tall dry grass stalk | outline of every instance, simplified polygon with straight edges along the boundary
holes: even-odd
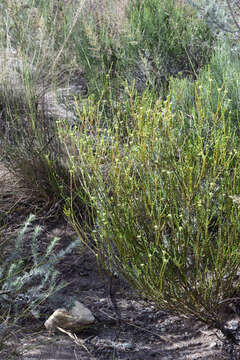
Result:
[[[69,40],[74,28],[76,25],[82,10],[85,4],[86,0],[85,0],[81,2],[81,5],[77,10],[73,20],[72,25],[69,31],[67,36],[64,41],[64,42],[57,55],[55,60],[54,61],[51,69],[51,73],[54,73],[56,65],[66,45]]]

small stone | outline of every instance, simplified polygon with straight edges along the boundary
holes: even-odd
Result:
[[[81,319],[82,324],[86,324],[87,325],[93,323],[95,320],[94,315],[93,317],[92,312],[81,303],[79,301],[75,301],[74,304],[73,308],[70,311],[71,314]]]
[[[94,323],[95,319],[90,310],[81,303],[77,301],[75,301],[73,308],[69,311],[63,308],[58,309],[48,318],[44,324],[48,331],[53,332],[59,327],[65,330],[69,330],[74,332],[78,332],[82,330],[92,323]]]

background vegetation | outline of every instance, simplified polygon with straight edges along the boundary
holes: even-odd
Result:
[[[240,180],[239,155],[239,90],[238,9],[233,2],[221,2],[216,13],[216,2],[196,4],[192,1],[123,0],[116,3],[112,1],[45,1],[23,0],[18,2],[7,0],[1,2],[0,9],[2,25],[0,36],[1,55],[0,110],[0,161],[16,181],[15,191],[0,191],[0,211],[1,243],[7,254],[0,262],[1,297],[7,302],[9,292],[23,293],[22,287],[18,287],[18,274],[23,271],[27,278],[38,277],[38,285],[31,290],[31,282],[24,283],[32,295],[39,289],[44,292],[47,285],[56,290],[54,266],[58,256],[51,261],[46,274],[41,271],[54,253],[54,239],[39,262],[36,241],[39,227],[30,241],[32,252],[24,260],[18,248],[24,243],[24,230],[18,234],[16,244],[9,240],[6,245],[6,230],[12,221],[24,221],[32,213],[45,218],[65,216],[81,238],[94,252],[104,270],[124,278],[140,295],[153,301],[161,308],[178,315],[194,317],[220,330],[237,342],[235,335],[226,330],[222,312],[224,307],[239,297]],[[61,86],[72,88],[76,82],[86,87],[80,95],[73,92],[71,101],[66,102],[75,118],[49,115],[44,106],[49,106],[49,94],[57,94]],[[0,315],[4,321],[15,319],[14,314],[3,309]],[[15,295],[15,307],[22,306],[19,295]],[[31,310],[39,303],[31,299]],[[14,245],[16,257],[10,254]],[[18,193],[24,184],[24,192]]]

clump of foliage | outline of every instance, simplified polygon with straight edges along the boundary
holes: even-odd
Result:
[[[23,104],[16,99],[15,103],[8,104],[6,99],[5,108],[5,117],[2,122],[3,129],[0,133],[0,139],[2,146],[1,154],[3,163],[19,178],[23,180],[26,186],[34,190],[34,197],[38,198],[39,204],[41,203],[43,207],[50,207],[55,203],[61,199],[59,195],[59,186],[68,183],[68,173],[59,159],[61,153],[61,149],[57,138],[54,133],[55,126],[41,116],[37,116],[37,112],[28,107],[22,107]]]
[[[81,7],[76,11],[76,7],[64,5],[54,1],[47,2],[27,0],[23,3],[19,2],[3,1],[1,5],[1,20],[3,24],[1,31],[0,43],[1,53],[0,65],[1,69],[0,82],[0,100],[1,122],[0,126],[1,160],[9,170],[32,191],[32,211],[45,209],[50,211],[55,206],[55,217],[63,209],[62,196],[67,194],[69,183],[69,174],[64,164],[64,154],[57,136],[56,120],[49,116],[46,108],[44,95],[52,91],[62,83],[68,83],[65,73],[70,74],[73,64],[73,58],[66,55],[69,37],[79,15]]]
[[[192,113],[197,111],[196,92],[196,85],[201,91],[201,96],[202,102],[206,116],[211,123],[212,114],[219,113],[223,111],[228,114],[228,115],[231,120],[231,125],[235,130],[239,132],[239,83],[240,79],[239,74],[240,59],[238,55],[231,50],[231,45],[227,42],[223,42],[219,41],[215,48],[215,51],[208,64],[203,68],[195,82],[188,79],[172,79],[169,86],[171,95],[171,99],[174,111],[178,111],[182,112],[187,116],[191,116]],[[222,99],[223,104],[219,107],[219,96],[224,93],[224,99]]]
[[[116,5],[110,1],[102,1],[97,4],[86,2],[82,12],[72,34],[71,39],[76,50],[76,60],[83,69],[88,82],[88,87],[89,93],[93,93],[99,98],[102,93],[107,72],[112,80],[116,80],[118,73],[122,71],[124,64],[130,61],[126,53],[125,42],[130,41],[129,27],[124,19],[124,6],[121,0],[118,4],[118,16],[114,13],[113,9]]]
[[[197,71],[207,62],[211,53],[214,39],[204,21],[199,20],[195,11],[191,8],[174,0],[168,1],[135,1],[130,1],[124,7],[122,2],[119,3],[119,15],[124,26],[121,25],[111,10],[112,2],[103,1],[101,5],[91,8],[86,4],[71,37],[77,51],[77,62],[82,65],[88,80],[89,92],[97,94],[99,98],[102,94],[107,73],[112,79],[110,87],[115,90],[119,87],[123,88],[123,80],[127,78],[130,84],[134,79],[137,90],[142,91],[150,85],[159,91],[168,80],[171,75],[175,75],[181,72],[185,76],[196,76]]]
[[[239,14],[240,6],[239,1],[221,0],[222,1],[210,0],[201,0],[197,2],[192,0],[186,0],[190,5],[196,8],[201,17],[204,18],[210,29],[212,33],[221,37],[226,36],[232,40],[236,40],[239,38],[240,32]]]
[[[95,230],[91,232],[95,242],[95,252],[101,266],[107,271],[116,272],[144,297],[154,301],[158,306],[175,314],[193,317],[222,330],[226,334],[222,311],[223,303],[229,302],[238,293],[239,283],[238,273],[240,266],[239,243],[239,190],[239,141],[236,132],[232,129],[230,118],[226,115],[227,105],[224,100],[224,92],[219,91],[218,108],[209,118],[200,87],[196,83],[195,90],[195,109],[189,117],[180,112],[173,112],[170,95],[166,101],[153,101],[150,94],[146,92],[142,97],[133,97],[133,93],[129,88],[130,104],[127,115],[129,122],[127,127],[124,122],[118,122],[117,116],[107,130],[100,130],[100,116],[96,114],[96,122],[91,135],[85,118],[86,133],[81,127],[81,138],[76,140],[77,136],[72,136],[72,140],[80,152],[71,158],[73,180],[81,174],[85,188],[95,210],[94,216]],[[69,206],[68,215],[76,229],[81,231],[81,227],[78,223],[76,214]]]
[[[2,254],[0,260],[0,282],[1,320],[4,331],[4,326],[18,322],[22,319],[26,319],[30,314],[37,316],[40,307],[46,300],[57,293],[66,284],[59,279],[58,272],[55,267],[66,254],[70,253],[73,248],[80,242],[78,241],[72,242],[69,246],[55,253],[55,248],[59,241],[59,238],[55,237],[48,246],[45,253],[40,253],[40,243],[41,229],[38,225],[32,228],[32,224],[35,218],[35,215],[30,215],[22,228],[18,233],[15,241],[14,246],[8,245],[4,239],[1,243]],[[29,231],[32,231],[31,246],[31,254],[26,254],[24,247],[25,240]]]
[[[159,86],[164,82],[168,81],[170,76],[175,76],[180,72],[185,76],[196,76],[198,69],[202,67],[209,59],[212,49],[214,39],[204,21],[198,19],[196,12],[185,4],[174,0],[161,2],[148,0],[143,1],[137,0],[130,3],[128,15],[135,42],[132,48],[133,52],[137,55],[136,61],[142,60],[146,68],[146,74],[151,83]]]

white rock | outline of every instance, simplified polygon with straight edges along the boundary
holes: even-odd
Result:
[[[93,323],[95,320],[94,315],[93,317],[92,312],[81,303],[79,301],[75,301],[74,305],[70,312],[71,314],[75,316],[79,319],[81,319],[82,324],[86,324],[87,325]]]
[[[47,330],[53,332],[59,327],[65,330],[69,330],[75,332],[79,332],[90,324],[94,323],[95,319],[90,310],[81,303],[77,301],[75,301],[73,308],[69,311],[63,308],[61,309],[57,309],[47,320],[44,324]]]

